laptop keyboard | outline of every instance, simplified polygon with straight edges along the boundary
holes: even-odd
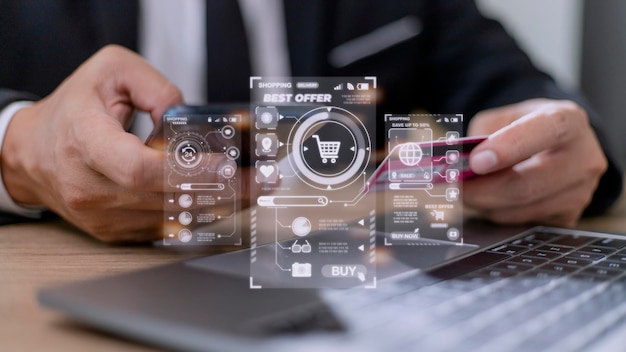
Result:
[[[532,350],[575,351],[583,349],[613,326],[626,323],[626,240],[543,232],[535,232],[485,250],[425,274],[418,274],[382,285],[376,290],[353,290],[331,293],[332,306],[338,316],[348,327],[349,334],[336,342],[339,347],[342,339],[353,348],[355,340],[366,350],[406,350],[449,351],[527,351]]]

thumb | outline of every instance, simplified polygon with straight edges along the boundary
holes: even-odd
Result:
[[[114,117],[118,119],[124,118],[124,111],[128,111],[128,108],[136,108],[150,113],[152,120],[156,123],[168,107],[183,102],[182,95],[179,89],[159,72],[151,66],[140,56],[132,51],[118,45],[109,45],[97,52],[91,59],[86,62],[103,84],[100,85],[99,92],[107,110]]]

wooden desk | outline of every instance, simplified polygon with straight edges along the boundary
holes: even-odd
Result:
[[[155,266],[207,254],[206,249],[194,248],[190,249],[143,246],[111,246],[100,243],[61,221],[48,223],[0,226],[0,351],[148,351],[153,349],[92,331],[55,312],[40,307],[36,300],[36,293],[39,288],[78,280],[91,278]]]
[[[41,287],[155,266],[206,254],[206,250],[197,249],[187,250],[145,246],[115,247],[96,242],[63,222],[59,221],[51,223],[0,226],[0,351],[38,351],[43,350],[66,351],[146,351],[154,349],[93,331],[73,322],[59,313],[41,308],[36,301],[36,292]],[[618,205],[606,216],[583,220],[578,228],[610,232],[626,233],[626,197],[623,196]]]

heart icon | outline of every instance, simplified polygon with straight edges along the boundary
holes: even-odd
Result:
[[[268,165],[261,165],[259,169],[262,174],[267,178],[274,173],[275,169],[274,166]]]

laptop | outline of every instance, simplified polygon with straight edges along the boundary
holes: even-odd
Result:
[[[149,144],[166,151],[163,246],[231,246],[239,250],[121,275],[40,290],[39,302],[105,331],[166,348],[195,351],[345,351],[418,350],[435,351],[622,350],[626,330],[626,237],[558,228],[503,228],[464,219],[462,209],[463,180],[472,176],[467,164],[468,153],[481,139],[462,139],[463,116],[395,113],[376,114],[376,77],[250,78],[252,103],[243,107],[174,107],[168,111]],[[377,150],[387,151],[380,163]]]
[[[379,273],[378,288],[369,290],[358,287],[346,289],[323,288],[319,289],[281,288],[254,290],[249,287],[249,249],[196,259],[146,270],[40,290],[38,299],[45,306],[59,310],[85,323],[111,333],[154,345],[178,350],[201,351],[316,351],[324,349],[342,351],[420,350],[437,351],[536,351],[622,351],[626,325],[626,236],[537,226],[510,236],[520,229],[502,228],[476,223],[466,226],[466,237],[481,247],[439,244],[435,246],[386,247],[388,264]]]

